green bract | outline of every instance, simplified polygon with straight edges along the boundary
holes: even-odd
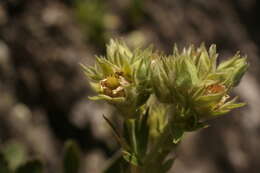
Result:
[[[87,67],[83,65],[84,70],[86,75],[91,79],[90,83],[92,87],[98,94],[97,96],[91,97],[91,99],[96,100],[105,100],[113,104],[125,114],[133,116],[138,108],[145,103],[148,98],[150,94],[151,89],[150,84],[150,74],[149,70],[150,62],[150,58],[152,55],[152,50],[150,49],[143,50],[137,49],[132,51],[122,42],[115,40],[111,40],[107,47],[107,55],[104,57],[97,57],[96,60],[97,61],[94,67]]]
[[[216,45],[211,45],[208,51],[203,44],[199,48],[195,48],[192,46],[184,48],[180,53],[176,45],[174,48],[173,54],[166,57],[160,57],[156,63],[152,75],[152,82],[155,94],[161,102],[172,104],[174,117],[173,118],[176,124],[183,126],[189,130],[196,128],[197,124],[200,120],[212,118],[212,117],[226,113],[235,108],[243,106],[243,103],[235,103],[236,97],[230,100],[229,94],[231,89],[237,85],[248,67],[245,57],[241,57],[238,53],[230,59],[221,63],[217,66],[217,60]]]

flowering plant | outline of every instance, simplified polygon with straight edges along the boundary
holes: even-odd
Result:
[[[122,148],[122,156],[129,164],[129,172],[154,173],[162,173],[166,172],[171,168],[174,158],[169,157],[181,140],[184,133],[190,131],[194,131],[207,126],[207,120],[217,117],[229,112],[233,109],[243,106],[245,103],[237,103],[237,97],[231,99],[230,94],[231,90],[238,85],[248,66],[246,59],[238,53],[229,59],[217,65],[217,60],[216,45],[211,45],[208,51],[204,44],[197,48],[190,46],[180,51],[175,45],[172,54],[168,55],[160,54],[150,48],[144,50],[138,49],[131,51],[124,42],[116,40],[111,40],[107,47],[107,57],[96,57],[96,63],[93,67],[81,65],[86,75],[90,80],[90,84],[97,93],[97,95],[89,99],[98,100],[105,100],[117,108],[123,118],[123,130],[114,126],[112,122],[105,117],[105,119],[112,128],[116,137]]]

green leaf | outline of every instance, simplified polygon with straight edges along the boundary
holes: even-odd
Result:
[[[195,85],[199,82],[198,73],[195,65],[193,63],[192,64],[190,60],[185,60],[185,64],[187,71],[189,74],[191,79],[192,85]]]
[[[117,97],[113,98],[109,96],[101,94],[97,95],[99,96],[93,96],[87,97],[91,100],[95,100],[93,101],[101,100],[105,100],[109,102],[110,103],[122,103],[126,100],[125,99],[124,97]]]
[[[127,124],[127,128],[129,139],[130,145],[133,152],[136,153],[138,152],[138,145],[137,147],[138,143],[137,145],[138,140],[137,142],[136,130],[136,126],[137,124],[135,119],[129,119],[128,121],[127,119],[126,126]]]
[[[139,121],[139,127],[137,131],[138,139],[138,153],[140,156],[141,159],[146,153],[149,139],[149,128],[148,119],[149,113],[149,109],[147,109],[145,114],[143,116],[139,116],[141,117]]]
[[[16,173],[43,173],[43,167],[42,163],[38,160],[31,160],[33,161],[29,161],[19,167],[18,168],[15,172]]]
[[[216,69],[217,65],[217,60],[218,54],[216,52],[216,45],[214,44],[210,46],[209,51],[209,56],[211,59],[211,70],[213,73]]]
[[[114,135],[117,141],[121,146],[122,147],[126,149],[130,148],[128,146],[124,140],[125,139],[122,139],[120,134],[116,128],[113,124],[108,118],[103,115],[103,117],[109,126],[111,128]]]
[[[95,67],[87,66],[86,66],[82,64],[80,64],[81,68],[82,68],[84,73],[87,77],[92,79],[93,80],[99,80],[103,79],[103,75],[97,72],[97,65],[93,66]]]
[[[148,119],[148,115],[149,111],[147,111],[144,115],[140,115],[138,119],[129,119],[125,122],[124,129],[124,137],[126,141],[129,145],[129,149],[127,149],[127,153],[125,147],[124,158],[128,161],[134,162],[136,162],[132,164],[141,164],[142,161],[139,159],[141,159],[145,156],[149,139],[149,132]]]
[[[219,71],[226,70],[226,69],[234,67],[235,64],[238,59],[239,61],[239,53],[237,53],[234,57],[225,61],[220,63],[217,69]]]
[[[242,66],[242,67],[237,69],[234,71],[233,82],[233,86],[237,86],[239,83],[241,79],[247,70],[248,69],[248,65],[246,65]]]
[[[75,141],[70,140],[66,142],[65,147],[65,151],[63,161],[63,167],[64,173],[78,173],[80,166],[80,150],[78,146]]]
[[[123,41],[115,40],[111,39],[108,45],[107,46],[107,56],[110,58],[116,56],[115,54],[119,54],[117,55],[127,58],[132,57],[132,53]]]
[[[198,107],[198,108],[201,107],[212,107],[219,103],[223,97],[225,93],[224,92],[213,94],[200,96],[197,100],[196,99],[194,105]]]
[[[198,130],[204,128],[208,128],[209,126],[209,125],[203,122],[197,122],[194,127],[191,128],[186,130],[186,131],[190,132]]]
[[[242,107],[246,105],[245,103],[236,103],[236,100],[239,98],[237,97],[236,97],[231,100],[227,102],[220,106],[218,110],[223,111],[229,111],[236,108]]]
[[[162,171],[161,173],[167,173],[172,166],[175,160],[175,158],[172,158],[167,160],[163,163],[162,168],[161,172]]]
[[[178,144],[181,140],[184,133],[184,131],[182,129],[174,127],[172,127],[173,142],[174,144]]]
[[[211,67],[211,63],[209,57],[209,56],[203,44],[201,48],[203,51],[202,50],[201,54],[199,58],[198,64],[197,65],[199,76],[202,77],[206,76],[208,72],[209,72]]]
[[[95,92],[100,93],[102,90],[100,84],[96,82],[89,82],[89,83],[91,87]]]
[[[132,154],[124,150],[122,151],[123,155],[123,158],[128,162],[136,166],[138,166],[140,164],[135,154]]]
[[[96,59],[98,64],[102,70],[103,74],[106,76],[112,75],[114,72],[112,68],[112,65],[107,62],[105,58],[98,58]]]
[[[11,172],[8,166],[8,163],[5,159],[2,153],[0,153],[0,173],[11,173]]]
[[[182,61],[178,63],[177,62],[175,66],[176,70],[176,85],[177,89],[179,87],[183,89],[190,88],[191,84],[192,84],[192,80],[190,74],[187,70],[187,67],[184,61]]]

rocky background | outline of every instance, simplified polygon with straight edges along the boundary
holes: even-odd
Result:
[[[221,59],[229,56],[240,50],[242,54],[247,54],[250,65],[249,71],[235,91],[242,101],[249,103],[246,107],[235,111],[223,118],[213,121],[210,128],[195,133],[187,134],[178,151],[178,157],[171,172],[180,173],[258,173],[260,169],[260,81],[260,53],[260,2],[256,0],[159,0],[15,0],[0,0],[0,148],[9,154],[15,165],[27,158],[40,158],[44,163],[46,172],[53,173],[60,169],[64,142],[69,139],[75,139],[79,144],[82,151],[82,173],[99,173],[103,167],[109,164],[108,159],[116,153],[118,147],[103,119],[101,114],[113,115],[113,110],[106,104],[89,101],[86,97],[92,94],[78,63],[93,64],[95,54],[101,55],[105,53],[105,45],[110,38],[123,38],[131,47],[153,44],[158,48],[169,53],[174,43],[184,46],[192,43],[198,46],[202,41],[209,45],[213,43],[217,44]]]

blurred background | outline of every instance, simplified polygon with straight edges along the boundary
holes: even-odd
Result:
[[[174,43],[184,46],[192,43],[198,46],[203,41],[208,46],[213,43],[217,44],[220,60],[230,56],[240,50],[242,54],[247,54],[250,65],[249,71],[235,90],[234,94],[239,95],[241,100],[248,103],[247,106],[213,122],[210,128],[186,135],[177,152],[179,156],[174,165],[172,171],[179,173],[258,173],[260,169],[260,77],[260,52],[260,1],[252,0],[157,0],[0,0],[0,150],[6,154],[11,163],[10,167],[15,167],[28,159],[37,158],[43,161],[46,173],[53,173],[61,169],[64,142],[69,139],[73,139],[78,142],[82,152],[82,160],[81,173],[99,173],[108,163],[108,159],[116,153],[118,147],[108,127],[102,118],[102,114],[109,116],[113,114],[111,107],[105,103],[89,101],[86,97],[93,95],[78,63],[93,64],[95,55],[105,55],[105,45],[110,38],[123,38],[131,47],[153,45],[169,54]]]

